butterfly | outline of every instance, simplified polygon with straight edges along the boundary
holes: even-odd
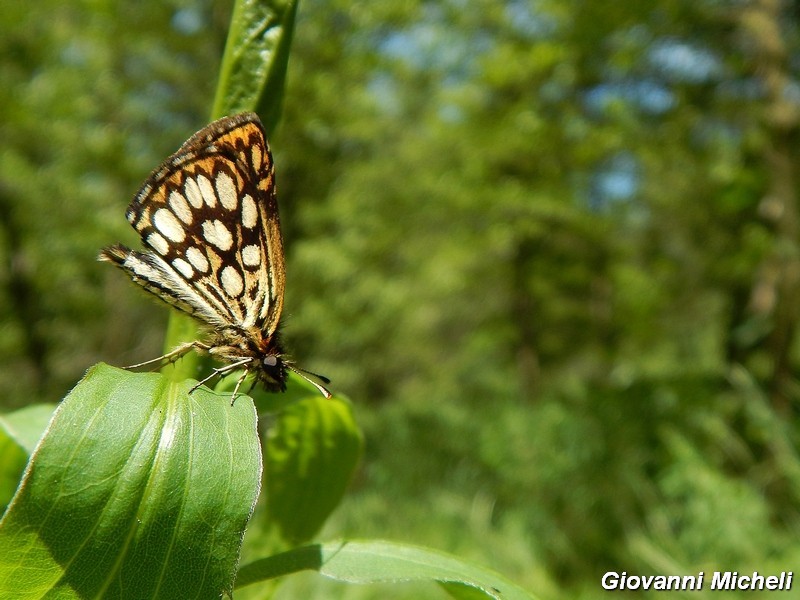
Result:
[[[254,112],[221,118],[192,135],[175,153],[154,170],[130,203],[126,215],[147,249],[141,252],[119,244],[103,249],[98,260],[109,262],[126,272],[134,282],[179,310],[194,317],[211,330],[209,341],[197,340],[183,344],[163,356],[132,367],[163,361],[174,361],[193,349],[204,352],[226,363],[192,388],[238,369],[244,370],[234,389],[234,399],[244,378],[252,372],[268,391],[284,391],[289,370],[294,371],[316,386],[325,397],[332,397],[328,389],[309,378],[309,374],[328,384],[328,379],[298,368],[285,356],[278,336],[285,288],[285,264],[276,193],[274,165],[262,123]]]

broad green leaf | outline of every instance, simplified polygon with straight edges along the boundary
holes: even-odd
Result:
[[[338,398],[326,399],[316,394],[287,406],[277,414],[269,428],[265,445],[266,496],[268,520],[278,528],[283,539],[293,543],[301,543],[310,539],[319,529],[340,501],[350,481],[363,449],[363,437],[353,419],[349,404]]]
[[[224,55],[212,114],[216,117],[248,110],[258,112],[269,136],[273,132],[280,116],[287,66],[297,9],[297,0],[282,1],[278,0],[238,0],[235,4]]]
[[[19,483],[22,473],[30,455],[49,422],[55,407],[50,404],[35,404],[0,416],[0,511],[4,510],[11,499]]]
[[[188,394],[192,382],[177,384],[158,374],[135,374],[101,364],[93,367],[59,407],[29,463],[22,483],[0,525],[0,598],[81,597],[216,598],[231,586],[243,533],[258,494],[261,471],[255,412],[252,402],[241,396],[232,407],[229,395],[220,396],[202,388]]]
[[[4,429],[0,429],[0,511],[4,511],[7,505],[10,501],[18,485],[26,463],[28,459],[28,455],[23,449]]]
[[[487,569],[470,564],[447,554],[419,547],[382,541],[342,541],[305,546],[245,565],[239,571],[236,582],[237,588],[303,570],[314,570],[327,577],[344,582],[363,584],[407,581],[429,581],[444,584],[447,591],[456,598],[469,599],[478,597],[511,600],[530,600],[536,598],[499,575]]]
[[[52,404],[34,404],[0,416],[0,426],[28,455],[32,453],[51,419],[56,406]]]

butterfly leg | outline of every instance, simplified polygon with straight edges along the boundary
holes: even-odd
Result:
[[[246,357],[222,367],[212,369],[212,373],[193,386],[189,391],[189,394],[215,377],[221,377],[253,361],[252,357]],[[236,385],[234,392],[234,397],[238,390],[245,376],[246,376],[249,369],[245,368],[245,373],[239,380]]]
[[[245,367],[244,371],[238,380],[232,394],[231,401],[231,406],[233,406],[238,393],[239,388],[249,373],[248,367]],[[252,385],[251,388],[252,390]]]
[[[160,363],[169,364],[173,363],[193,349],[208,351],[211,347],[198,340],[182,344],[169,352],[163,355],[153,359],[132,365],[124,367],[127,370],[129,370]]]

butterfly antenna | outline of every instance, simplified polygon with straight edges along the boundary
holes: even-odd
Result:
[[[313,380],[312,377],[318,379],[326,384],[330,384],[330,379],[326,377],[289,364],[285,365],[292,371],[310,383],[319,390],[326,399],[330,399],[332,395],[327,388]]]

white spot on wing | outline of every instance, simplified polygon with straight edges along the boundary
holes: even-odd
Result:
[[[234,297],[238,296],[243,292],[244,284],[242,277],[233,266],[225,266],[220,275],[220,283],[227,294]]]
[[[257,245],[248,245],[243,248],[241,254],[243,263],[247,266],[254,267],[259,265],[261,256],[260,249]]]
[[[178,271],[186,278],[192,278],[194,274],[194,271],[192,267],[188,262],[181,258],[177,258],[172,261],[172,266]]]
[[[217,176],[215,182],[217,193],[222,204],[227,210],[234,210],[237,208],[238,202],[235,184],[231,177],[227,173],[221,172]]]
[[[155,213],[153,219],[153,224],[158,231],[165,237],[173,242],[182,242],[186,236],[184,228],[170,210],[163,208],[159,208]]]
[[[168,203],[174,214],[185,224],[190,225],[193,220],[193,214],[187,200],[183,195],[176,191],[172,191],[169,196]]]
[[[207,273],[209,270],[209,263],[205,255],[196,247],[192,246],[187,249],[186,253],[186,257],[194,268],[203,273]]]
[[[197,209],[201,208],[203,204],[203,197],[197,182],[193,179],[187,179],[184,184],[185,195],[191,205]]]
[[[202,226],[204,238],[209,243],[224,251],[229,250],[233,244],[233,239],[231,233],[223,223],[217,219],[213,221],[205,221]]]
[[[258,221],[258,212],[256,204],[251,195],[247,194],[242,199],[242,207],[241,211],[242,223],[246,228],[251,229],[257,225]]]
[[[197,182],[199,189],[206,204],[212,208],[216,206],[217,201],[215,192],[208,178],[200,174],[197,178]]]
[[[159,253],[163,255],[167,254],[169,250],[169,245],[166,239],[160,234],[155,231],[147,236],[146,242],[150,247],[154,249]]]
[[[260,146],[254,145],[251,149],[252,163],[253,169],[257,172],[261,171],[262,163],[262,155]]]

